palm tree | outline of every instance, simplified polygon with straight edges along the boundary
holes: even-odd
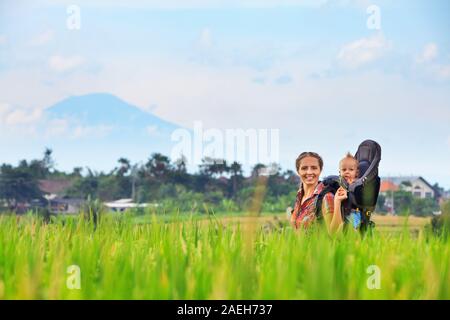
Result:
[[[263,164],[259,163],[253,167],[251,175],[253,177],[258,177],[263,174],[261,173],[268,168],[267,167],[267,166]]]
[[[120,176],[125,176],[123,175],[127,174],[131,167],[130,161],[128,159],[124,158],[120,158],[118,161],[119,165],[120,163],[120,167],[117,171],[117,174]]]
[[[145,165],[149,175],[153,178],[160,182],[167,180],[170,174],[172,169],[169,157],[166,156],[160,153],[153,153]]]
[[[235,161],[230,165],[229,170],[231,172],[231,176],[233,184],[233,197],[235,197],[237,193],[237,181],[238,177],[242,177],[242,173],[243,173],[241,164]]]

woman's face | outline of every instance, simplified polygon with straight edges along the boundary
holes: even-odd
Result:
[[[313,186],[317,185],[321,171],[319,164],[319,160],[317,158],[311,157],[306,157],[301,160],[298,172],[303,184],[306,186]]]

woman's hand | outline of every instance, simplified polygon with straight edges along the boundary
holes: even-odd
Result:
[[[339,204],[343,201],[348,198],[347,191],[342,187],[340,187],[337,191],[334,197],[334,201]]]

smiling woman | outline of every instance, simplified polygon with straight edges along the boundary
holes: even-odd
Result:
[[[324,184],[318,180],[323,168],[323,160],[316,152],[303,152],[296,158],[296,170],[301,179],[301,184],[297,196],[295,205],[290,218],[292,225],[297,229],[301,227],[306,228],[310,227],[312,222],[318,218],[324,218],[327,228],[329,233],[333,233],[340,229],[343,222],[340,214],[335,214],[335,199],[333,193],[330,192],[323,194]]]

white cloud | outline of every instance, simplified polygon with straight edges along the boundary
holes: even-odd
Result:
[[[414,159],[415,147],[404,146],[400,138],[405,131],[404,123],[408,123],[408,128],[412,126],[423,126],[428,130],[411,132],[409,142],[427,140],[436,141],[436,134],[447,138],[450,115],[448,88],[441,86],[426,86],[401,76],[374,70],[363,73],[350,73],[335,77],[315,79],[308,78],[310,63],[303,59],[284,61],[261,73],[247,67],[233,66],[222,68],[187,63],[170,57],[155,59],[144,55],[130,59],[112,59],[104,62],[104,66],[98,74],[75,73],[51,86],[44,85],[48,74],[42,73],[39,81],[30,77],[30,71],[21,77],[23,87],[31,88],[27,97],[18,91],[13,95],[8,95],[5,100],[23,104],[23,100],[32,98],[47,106],[57,102],[69,95],[77,95],[95,92],[109,92],[137,106],[157,105],[154,114],[172,122],[191,128],[195,120],[201,120],[206,128],[231,129],[235,128],[280,129],[280,136],[283,143],[290,144],[293,151],[287,154],[282,150],[282,160],[294,158],[299,151],[309,149],[320,152],[327,160],[326,168],[331,171],[337,157],[361,139],[372,138],[383,143],[384,148],[389,140],[392,147],[401,145],[402,151],[395,149],[386,152],[393,159],[384,161],[385,170],[402,170],[397,158],[400,152],[410,152],[409,159]],[[84,127],[73,124],[64,132],[64,124],[60,123],[59,129],[67,140],[103,136],[110,133],[111,127]],[[288,86],[277,86],[270,80],[263,87],[251,81],[257,76],[272,79],[287,73],[295,80]],[[328,129],[307,141],[294,142],[300,126],[305,131]],[[12,90],[20,79],[0,74],[0,85]],[[436,161],[444,162],[448,157],[448,149],[441,148]],[[367,128],[367,118],[374,124],[382,124],[385,129]],[[333,141],[344,141],[345,150],[342,143],[329,143],[330,132],[333,132]],[[42,101],[37,93],[45,93],[45,99],[52,99],[50,103]],[[423,142],[424,148],[436,148],[436,142],[428,145]],[[351,119],[351,124],[347,129],[341,125]],[[418,160],[410,166],[419,166]],[[153,128],[148,128],[149,133],[155,132]],[[425,169],[416,172],[427,174]],[[0,110],[9,109],[3,105]]]
[[[29,125],[37,123],[41,118],[42,114],[42,110],[37,108],[35,109],[30,109],[18,108],[6,103],[0,103],[0,124],[6,125],[8,127],[20,126],[25,125]]]
[[[0,45],[5,45],[7,42],[7,37],[4,35],[0,35]]]
[[[210,29],[211,28],[204,28],[201,32],[199,42],[201,48],[204,49],[209,49],[213,46],[213,42],[212,33]]]
[[[3,141],[5,145],[8,145],[12,140],[17,139],[20,141],[28,141],[35,137],[40,137],[37,133],[38,125],[42,118],[42,110],[35,108],[19,108],[7,103],[0,103],[0,145]]]
[[[12,108],[10,104],[6,103],[0,103],[0,126],[5,123],[5,120],[7,116]]]
[[[35,37],[30,41],[30,45],[35,46],[41,46],[46,44],[53,40],[54,36],[54,31],[52,30],[46,30]]]
[[[424,48],[423,57],[424,61],[426,62],[434,60],[437,57],[438,53],[438,48],[436,44],[432,43],[430,44],[429,44]]]
[[[438,46],[434,43],[429,43],[424,47],[423,51],[420,56],[416,59],[418,63],[426,63],[435,60],[438,55]]]
[[[68,132],[69,128],[69,121],[66,119],[53,119],[48,122],[45,126],[45,136],[48,137],[60,137],[64,135]]]
[[[72,139],[91,138],[100,138],[104,137],[110,133],[113,129],[113,127],[104,125],[92,126],[80,126],[82,125],[74,127],[71,131],[70,136]]]
[[[5,120],[5,124],[12,126],[22,125],[26,125],[34,123],[40,120],[41,114],[41,110],[37,109],[36,109],[32,111],[22,110],[18,109],[20,110],[15,110],[8,114]]]
[[[354,69],[377,60],[383,56],[387,52],[390,47],[390,45],[382,34],[377,34],[367,38],[363,38],[345,45],[341,49],[337,57],[338,63],[342,66],[346,68]]]
[[[450,65],[440,63],[436,60],[439,54],[439,49],[437,44],[433,43],[428,43],[423,49],[422,53],[415,58],[415,62],[414,66],[416,74],[420,74],[426,78],[431,79],[435,81],[445,81],[450,79]]]
[[[328,112],[335,112],[336,105],[348,107],[353,106],[348,112],[355,112],[355,117],[363,116],[366,108],[360,107],[368,104],[368,97],[377,102],[377,106],[370,105],[381,117],[384,112],[401,117],[406,112],[412,117],[425,111],[424,105],[428,106],[427,117],[440,122],[448,116],[448,94],[444,95],[439,88],[432,89],[440,94],[433,93],[413,84],[400,76],[388,76],[378,72],[370,73],[366,76],[348,75],[336,78],[308,79],[309,62],[300,60],[296,61],[281,62],[263,73],[255,71],[248,67],[234,66],[219,68],[182,62],[169,58],[155,59],[144,55],[132,59],[105,61],[101,72],[95,75],[83,73],[74,74],[51,86],[44,85],[47,75],[41,74],[41,80],[30,78],[29,72],[19,77],[0,77],[0,85],[13,90],[6,98],[10,101],[24,105],[31,99],[43,106],[49,106],[71,95],[80,95],[95,92],[110,92],[130,103],[140,106],[157,105],[153,113],[165,119],[186,127],[192,126],[194,120],[203,120],[205,125],[223,128],[245,127],[274,128],[282,128],[290,117],[271,117],[275,108],[283,114],[290,114],[302,106],[310,106],[320,108]],[[269,80],[263,87],[251,80],[258,76],[273,80],[286,73],[286,69],[294,81],[288,86],[279,86]],[[25,86],[30,88],[30,93],[24,96],[20,91],[14,92],[17,81],[22,81]],[[427,102],[422,97],[426,97],[431,100]],[[414,92],[404,96],[404,92]],[[333,96],[333,104],[328,100]]]
[[[55,56],[51,56],[48,63],[49,63],[50,68],[58,72],[63,72],[68,71],[77,67],[83,64],[84,63],[84,59],[82,57],[78,56],[63,57],[58,55],[53,55]]]
[[[274,82],[275,83],[279,85],[285,85],[293,82],[293,80],[291,76],[287,74],[280,76],[275,79]]]
[[[106,136],[113,130],[112,126],[103,125],[91,126],[84,126],[73,123],[68,119],[47,119],[44,115],[43,110],[38,108],[33,109],[31,108],[27,109],[14,107],[6,103],[0,103],[0,128],[6,129],[5,134],[25,139],[32,138],[51,138],[55,137],[60,138],[78,139],[87,138],[101,138]]]
[[[435,70],[437,77],[443,80],[449,79],[450,77],[450,65],[439,65],[435,67]]]

